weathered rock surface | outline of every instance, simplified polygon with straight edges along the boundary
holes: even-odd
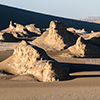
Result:
[[[14,23],[14,24],[16,27],[16,31],[22,31],[23,32],[25,28],[24,26],[20,24]]]
[[[14,25],[11,20],[8,28],[0,31],[0,41],[3,34],[8,33],[12,34],[15,38],[19,38],[19,37],[31,37],[38,34],[38,35],[41,35],[41,32],[40,29],[35,27],[35,25],[34,24],[26,25],[25,27],[22,25],[21,24],[14,23]],[[8,38],[8,39],[10,39]],[[9,41],[10,41],[10,40]]]
[[[87,34],[84,39],[87,40],[88,40],[93,44],[99,46],[100,46],[100,32],[92,32],[94,33]]]
[[[42,48],[47,51],[60,51],[64,49],[64,48],[68,48],[69,46],[74,45],[78,37],[78,35],[70,32],[68,31],[67,30],[67,26],[62,23],[58,21],[52,21],[51,20],[50,25],[47,31],[46,31],[39,37],[35,39],[32,43],[37,46]]]
[[[76,44],[72,46],[71,46],[66,50],[70,52],[70,54],[71,54],[76,57],[100,57],[100,48],[99,47],[89,43],[90,42],[85,40],[81,37],[80,36],[77,40]]]
[[[19,40],[12,35],[13,34],[7,33],[0,33],[0,40],[6,42],[18,42]]]
[[[66,69],[58,64],[57,62],[49,57],[44,50],[39,48],[35,46],[29,45],[31,44],[24,42],[26,41],[22,41],[14,50],[14,51],[13,55],[9,58],[2,62],[1,62],[0,66],[0,70],[3,70],[10,73],[17,75],[23,75],[30,74],[34,76],[37,80],[45,82],[49,82],[58,80],[67,79],[68,77],[68,70],[69,72],[68,68]]]
[[[2,30],[1,29],[1,33],[9,33],[13,35],[13,36],[17,38],[20,37],[25,37],[29,35],[25,30],[24,32],[25,27],[24,26],[20,24],[14,23],[15,26],[12,25],[12,21],[10,21],[9,28]]]
[[[67,28],[67,30],[71,32],[78,33],[83,34],[81,33],[86,33],[85,29],[81,29],[83,30],[79,29],[71,28]]]
[[[41,35],[41,30],[34,25],[36,24],[29,24],[31,25],[26,25],[25,28],[30,32]]]

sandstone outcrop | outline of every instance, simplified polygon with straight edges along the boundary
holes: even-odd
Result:
[[[69,53],[76,57],[100,57],[100,48],[99,47],[92,44],[88,41],[85,40],[81,37],[80,36],[77,40],[75,45],[71,46],[66,50],[70,52]]]
[[[35,35],[38,34],[38,35],[41,35],[41,30],[39,28],[36,28],[34,24],[27,25],[24,27],[23,25],[20,24],[17,24],[17,23],[12,23],[12,21],[10,21],[9,27],[3,30],[0,31],[0,40],[2,40],[2,35],[7,33],[8,34],[9,33],[10,35],[9,36],[11,36],[12,33],[13,37],[15,37],[15,38],[19,38],[19,37],[31,37]],[[9,40],[9,37],[8,37]],[[8,35],[7,35],[8,36]],[[6,38],[7,38],[7,37]],[[10,41],[10,40],[9,41]],[[15,41],[15,40],[14,41]]]
[[[19,40],[12,35],[13,34],[7,33],[0,33],[0,40],[6,42],[18,42]]]
[[[14,24],[16,27],[16,31],[18,31],[23,32],[25,28],[24,26],[20,24],[14,23]]]
[[[83,34],[81,33],[86,33],[85,29],[81,29],[83,30],[79,29],[71,28],[67,28],[67,30],[74,33],[78,33]]]
[[[37,46],[42,48],[47,51],[60,51],[64,49],[70,47],[68,46],[74,45],[78,37],[78,35],[70,32],[68,31],[67,30],[67,26],[62,23],[58,21],[52,21],[51,20],[50,25],[47,31],[46,31],[39,37],[35,39],[32,43],[33,44]]]
[[[85,37],[85,40],[89,40],[92,44],[99,46],[100,46],[100,32],[95,32],[85,35],[88,37]]]
[[[10,21],[9,28],[2,30],[1,29],[1,33],[9,33],[13,35],[13,36],[17,38],[20,37],[27,37],[29,35],[25,30],[24,32],[25,27],[24,26],[20,24],[14,23],[15,26],[12,25],[12,21]]]
[[[69,78],[68,71],[69,71],[67,67],[66,68],[66,69],[58,64],[57,62],[49,57],[44,50],[30,44],[25,42],[26,41],[22,41],[14,50],[14,52],[12,56],[5,60],[6,61],[1,62],[0,66],[0,70],[3,70],[10,73],[17,75],[25,75],[30,74],[34,76],[37,80],[45,82],[50,82],[54,81],[61,80]]]
[[[30,32],[41,35],[41,30],[34,25],[36,24],[29,24],[31,25],[26,25],[25,28]]]

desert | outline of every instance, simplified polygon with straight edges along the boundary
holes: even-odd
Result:
[[[3,14],[2,10],[0,10],[4,19],[1,20],[0,26],[0,100],[99,100],[100,98],[100,42],[100,31],[99,29],[100,25],[96,23],[83,22],[83,21],[67,19],[53,16],[46,15],[46,16],[38,13],[30,12],[6,6],[0,5],[0,9],[2,9],[13,12],[10,16],[5,16],[6,13]],[[16,16],[18,16],[20,12],[20,18],[16,17],[14,19],[10,17],[14,15],[16,10]],[[25,18],[30,20],[24,20],[23,16],[21,17],[22,11],[25,16]],[[41,21],[34,19],[36,18],[42,19]],[[2,22],[6,17],[6,21]]]

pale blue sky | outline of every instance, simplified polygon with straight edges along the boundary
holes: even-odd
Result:
[[[100,16],[100,0],[0,0],[0,4],[3,4],[12,6],[25,9],[38,12],[44,13],[52,15],[60,16],[68,18],[82,18],[92,16]]]

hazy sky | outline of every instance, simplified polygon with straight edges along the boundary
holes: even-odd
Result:
[[[34,11],[48,14],[52,15],[61,16],[68,18],[82,18],[92,16],[100,16],[100,0],[0,0],[0,4],[3,4],[12,6],[16,7],[30,10]]]

